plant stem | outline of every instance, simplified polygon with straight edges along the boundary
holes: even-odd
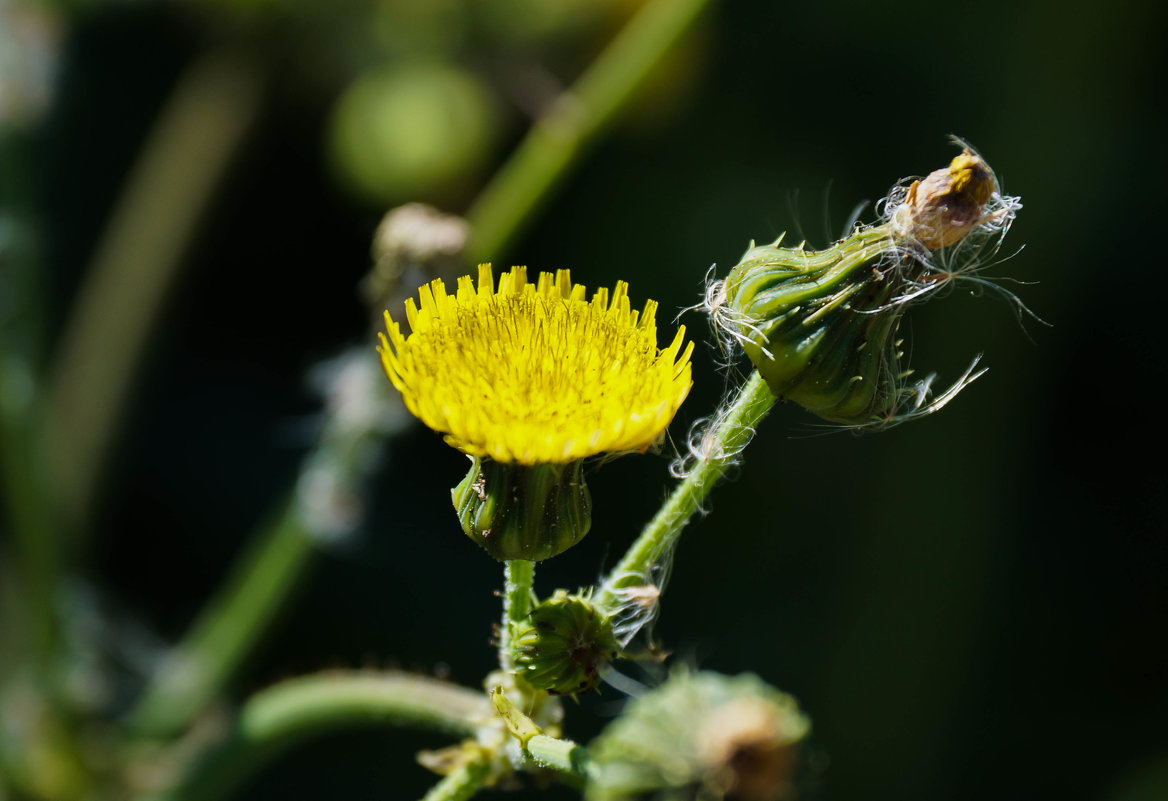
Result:
[[[233,569],[224,585],[203,610],[183,642],[169,654],[129,716],[131,726],[144,734],[166,736],[182,729],[213,700],[253,648],[291,595],[315,547],[314,537],[302,523],[295,501],[288,503],[274,523],[260,533]]]
[[[525,139],[467,212],[472,231],[466,254],[472,263],[498,259],[531,218],[533,212],[548,195],[582,151],[633,98],[657,64],[690,27],[710,0],[650,0],[629,22],[570,89],[558,97],[532,127]]]
[[[12,560],[2,579],[17,585],[10,609],[20,608],[6,623],[14,628],[0,645],[17,648],[31,656],[41,678],[48,678],[41,669],[55,646],[58,633],[58,587],[62,570],[63,552],[50,500],[47,471],[40,436],[43,413],[41,366],[46,329],[45,269],[39,257],[43,234],[36,222],[35,137],[18,123],[0,126],[0,508],[7,524],[3,534],[11,538]]]
[[[757,426],[777,401],[758,372],[754,371],[730,404],[718,413],[703,438],[702,454],[621,560],[604,581],[594,599],[596,606],[613,614],[620,608],[620,588],[650,583],[653,571],[671,551],[684,527],[703,502],[727,468],[738,459],[739,455],[752,438]]]
[[[510,675],[513,670],[510,649],[510,642],[513,624],[517,624],[525,618],[530,611],[534,573],[534,562],[523,560],[505,561],[504,572],[505,579],[503,616],[499,638],[499,650],[500,666]]]
[[[37,415],[26,405],[21,389],[12,385],[19,382],[4,374],[0,379],[0,483],[3,487],[3,505],[6,510],[19,571],[13,576],[21,588],[18,592],[26,606],[25,614],[28,620],[28,654],[37,666],[44,667],[54,651],[59,632],[57,591],[61,575],[60,542],[51,515],[44,480],[43,462],[35,441]],[[0,372],[10,367],[0,355]]]
[[[244,704],[229,737],[188,771],[184,781],[170,791],[151,797],[149,801],[212,801],[226,796],[262,765],[298,742],[335,730],[357,726],[403,726],[436,731],[458,737],[472,737],[481,723],[491,717],[484,694],[434,679],[399,673],[376,675],[335,672],[287,681],[259,692]]]
[[[550,769],[582,779],[587,779],[590,766],[590,758],[586,749],[575,742],[556,738],[541,734],[531,737],[525,745],[525,751],[539,767]]]
[[[232,54],[215,53],[199,58],[180,79],[150,133],[94,253],[72,315],[61,338],[47,400],[46,447],[57,482],[63,520],[75,530],[85,526],[106,456],[122,418],[136,369],[150,340],[149,333],[158,317],[213,196],[257,115],[261,83],[254,66]]]
[[[484,755],[482,758],[467,762],[445,777],[426,794],[423,801],[465,801],[477,793],[486,783],[490,775],[490,759]]]

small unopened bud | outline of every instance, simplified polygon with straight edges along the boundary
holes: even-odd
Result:
[[[582,475],[582,461],[560,464],[525,465],[499,462],[486,458],[473,458],[471,468],[463,481],[452,490],[452,499],[464,532],[497,560],[542,561],[563,552],[581,540],[588,532],[591,522],[591,497]]]
[[[799,762],[799,744],[810,731],[810,723],[792,698],[772,688],[751,674],[729,677],[709,672],[693,673],[683,672],[675,674],[663,685],[633,700],[588,748],[594,765],[585,796],[591,801],[624,801],[647,797],[748,801],[781,801],[795,796],[794,784]]]
[[[586,692],[594,688],[607,667],[615,658],[619,650],[610,619],[599,612],[588,599],[569,595],[561,589],[550,599],[538,605],[513,633],[511,642],[513,663],[518,676],[535,688],[561,695],[573,695]]]
[[[912,239],[930,251],[949,246],[956,243],[985,221],[985,208],[997,188],[994,174],[982,158],[967,148],[946,167],[935,171],[922,180],[914,181],[910,186],[902,204],[897,207],[892,220],[894,237],[900,239]]]
[[[746,352],[777,398],[794,401],[824,419],[851,424],[882,414],[895,399],[897,377],[894,338],[904,307],[892,302],[901,286],[886,260],[897,251],[885,233],[872,229],[858,232],[827,250],[817,252],[775,244],[750,248],[725,281],[725,302],[729,319]]]

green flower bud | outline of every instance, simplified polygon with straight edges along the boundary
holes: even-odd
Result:
[[[511,642],[513,663],[518,676],[533,687],[555,694],[573,695],[589,691],[595,687],[603,671],[615,658],[619,650],[610,619],[599,612],[588,599],[570,595],[559,589],[552,598],[538,605],[514,631]]]
[[[994,255],[1019,206],[1018,199],[1000,196],[993,172],[980,157],[966,149],[950,165],[893,192],[887,202],[884,223],[858,227],[851,235],[822,251],[782,247],[782,237],[772,245],[751,246],[725,280],[712,286],[707,305],[716,323],[740,344],[777,398],[794,401],[824,419],[849,424],[889,423],[937,410],[975,377],[971,370],[934,402],[925,404],[932,378],[907,388],[896,333],[907,306],[962,277],[989,286],[985,279],[971,275],[983,266],[985,254]]]
[[[892,340],[905,306],[891,302],[901,287],[887,261],[899,251],[883,229],[859,231],[825,252],[781,247],[780,243],[750,248],[724,282],[727,319],[737,323],[735,334],[776,397],[796,402],[827,420],[856,423],[880,415],[894,398],[898,373]]]
[[[645,798],[673,801],[732,799],[739,801],[778,801],[794,797],[794,778],[799,765],[799,744],[810,731],[810,722],[791,697],[772,688],[750,673],[733,678],[710,672],[677,671],[663,685],[634,699],[589,747],[593,767],[585,793],[588,801],[628,801]]]
[[[473,458],[471,469],[459,485],[452,490],[452,499],[464,532],[496,559],[539,561],[555,556],[579,542],[589,531],[591,520],[591,497],[582,475],[582,461],[560,464],[525,465],[499,462],[486,458]]]

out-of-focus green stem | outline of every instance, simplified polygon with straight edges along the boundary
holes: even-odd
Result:
[[[425,795],[423,801],[465,801],[473,796],[484,787],[490,776],[490,765],[489,758],[485,756],[478,759],[468,761],[446,776]]]
[[[485,694],[433,679],[398,673],[377,675],[336,672],[290,680],[259,692],[244,704],[228,738],[191,768],[183,781],[170,791],[150,797],[150,801],[213,801],[226,796],[263,765],[297,742],[335,730],[360,726],[405,726],[441,732],[457,737],[470,737],[490,715]]]
[[[49,507],[43,482],[44,474],[36,439],[37,428],[33,423],[36,417],[28,407],[25,389],[13,384],[31,382],[31,377],[13,374],[17,365],[0,364],[0,413],[0,484],[4,489],[4,505],[8,514],[9,529],[20,565],[19,581],[27,607],[29,627],[29,656],[41,664],[52,653],[58,632],[57,609],[57,587],[60,576],[61,556],[57,534],[49,515]],[[26,392],[34,392],[30,384]]]
[[[727,468],[738,459],[741,452],[753,436],[757,426],[777,401],[759,373],[754,371],[737,396],[723,412],[718,414],[703,438],[700,457],[624,556],[604,581],[593,600],[597,607],[614,613],[620,606],[620,588],[646,583],[653,570],[671,550],[687,522],[701,507],[702,503]]]
[[[165,736],[181,730],[212,701],[250,653],[293,592],[315,547],[314,538],[303,523],[296,502],[292,501],[266,530],[259,532],[251,546],[240,559],[220,591],[203,610],[185,639],[169,654],[129,716],[130,725],[143,734]]]
[[[74,529],[83,527],[95,494],[105,456],[116,434],[140,358],[209,203],[257,114],[261,83],[254,67],[234,54],[215,53],[200,58],[183,74],[149,135],[95,251],[73,313],[62,336],[47,399],[46,444],[64,521]]]
[[[504,563],[505,577],[503,618],[499,635],[499,648],[500,666],[509,674],[513,668],[510,650],[510,642],[513,625],[522,621],[530,611],[534,573],[534,562],[523,560],[511,560]]]
[[[12,560],[5,576],[20,588],[12,596],[20,610],[9,623],[20,620],[20,634],[28,637],[18,644],[15,637],[2,638],[6,646],[18,648],[40,666],[53,649],[59,632],[57,610],[62,554],[59,532],[52,511],[40,434],[43,417],[41,370],[45,332],[45,301],[38,244],[41,238],[34,209],[36,160],[30,132],[11,122],[0,128],[0,496],[6,519],[0,531],[0,546],[11,550]]]
[[[326,365],[323,392],[328,398],[327,413],[316,448],[304,459],[293,495],[272,521],[255,532],[224,583],[200,613],[189,632],[164,661],[129,716],[129,723],[143,734],[164,736],[181,730],[222,691],[263,638],[309,568],[322,540],[343,537],[360,521],[363,512],[359,497],[384,439],[404,417],[389,416],[382,391],[388,386],[371,349],[357,348]]]
[[[467,212],[472,231],[467,251],[469,261],[481,262],[499,258],[579,154],[630,101],[662,58],[684,34],[711,0],[649,0],[591,65],[570,90],[559,96],[535,123],[519,147]]]

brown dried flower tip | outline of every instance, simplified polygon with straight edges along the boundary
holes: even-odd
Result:
[[[912,239],[931,252],[958,242],[976,227],[987,222],[984,208],[998,188],[994,173],[980,156],[966,148],[946,167],[932,172],[923,180],[914,181],[909,188],[902,204],[897,208],[892,221],[894,236],[898,239]]]

